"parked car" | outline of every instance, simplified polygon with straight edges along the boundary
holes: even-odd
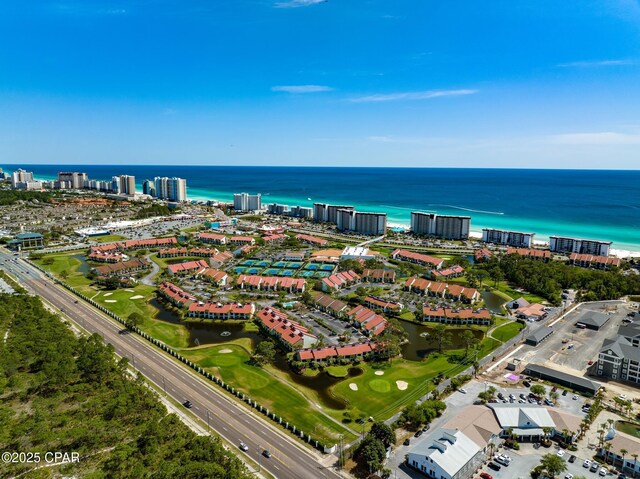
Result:
[[[484,479],[493,479],[493,477],[489,474],[485,472],[482,472],[480,475],[481,478]]]
[[[415,432],[414,437],[420,437],[423,433],[423,432],[421,429]]]
[[[601,469],[600,467],[599,474],[601,476],[606,476],[608,472],[608,470],[606,468],[602,467]]]
[[[574,476],[570,473],[568,473],[564,476],[565,478],[566,479],[573,479]]]
[[[563,390],[562,395],[562,396],[566,396],[568,392],[568,390]]]
[[[407,438],[403,443],[404,446],[409,446],[410,444],[410,438]]]
[[[519,396],[521,399],[526,399],[526,395],[524,393],[520,393]]]
[[[573,400],[577,400],[579,396],[576,394],[574,394],[572,398]]]
[[[565,451],[563,449],[559,449],[556,454],[558,455],[556,456],[563,457],[565,455]]]
[[[488,465],[488,467],[496,471],[499,471],[501,468],[502,467],[498,464],[494,462],[490,462]]]
[[[598,470],[599,466],[600,465],[596,462],[594,462],[591,464],[590,471],[592,472],[596,472]]]
[[[585,468],[589,468],[591,465],[591,461],[587,459],[583,462],[583,467]]]
[[[568,462],[570,463],[574,463],[576,460],[576,456],[572,454],[569,459]]]
[[[466,394],[467,392],[464,388],[460,388],[457,390],[461,393]]]
[[[530,382],[525,380],[524,382],[523,380],[523,384],[525,387],[529,387],[531,386]]]

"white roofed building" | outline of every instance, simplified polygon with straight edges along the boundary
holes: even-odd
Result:
[[[340,260],[351,259],[361,259],[365,260],[370,259],[374,259],[379,254],[365,247],[355,246],[347,246],[343,251],[340,256]]]

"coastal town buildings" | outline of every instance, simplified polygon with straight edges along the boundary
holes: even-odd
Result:
[[[337,222],[338,210],[352,210],[356,209],[352,206],[336,205],[331,205],[323,203],[313,203],[313,220],[316,222],[326,222],[336,224]]]
[[[18,169],[12,173],[11,178],[11,184],[13,189],[36,190],[42,189],[42,181],[34,180],[33,176],[33,172],[29,172],[22,169]]]
[[[281,346],[285,349],[291,351],[304,348],[309,348],[313,346],[318,342],[318,338],[310,332],[307,328],[296,322],[289,319],[287,315],[281,311],[277,309],[269,307],[264,307],[256,314],[261,330],[270,336],[274,337]]]
[[[411,212],[411,231],[417,235],[422,235],[445,239],[456,240],[465,240],[469,238],[470,224],[471,220],[469,216],[437,215],[439,214],[420,212]]]
[[[118,177],[119,187],[117,193],[125,195],[135,195],[135,176],[129,175],[122,175]]]
[[[24,249],[40,248],[44,247],[44,238],[42,234],[35,232],[24,232],[16,235],[13,239],[8,241],[7,245],[10,249],[18,251]]]
[[[551,261],[551,253],[549,250],[545,250],[528,248],[521,248],[509,247],[507,250],[507,255],[518,255],[529,259],[533,259],[540,260],[546,262]]]
[[[616,337],[605,339],[599,353],[597,364],[597,375],[609,378],[615,380],[627,381],[633,383],[640,384],[640,324],[622,325],[618,330]]]
[[[262,206],[261,201],[261,194],[257,194],[253,195],[246,193],[239,193],[234,195],[234,209],[237,211],[246,212],[253,211],[257,211],[261,210]]]
[[[590,268],[604,269],[614,267],[619,267],[622,259],[613,257],[596,255],[575,253],[571,253],[569,256],[570,263],[575,266]]]
[[[482,228],[482,241],[486,243],[490,243],[517,247],[530,248],[532,245],[535,233],[528,233],[489,228]]]
[[[431,441],[424,441],[410,450],[406,460],[408,465],[429,477],[439,479],[465,479],[473,474],[479,468],[490,453],[498,443],[502,428],[491,410],[487,407],[474,405],[464,409],[441,428],[437,430]]]
[[[567,237],[559,236],[550,236],[550,240],[549,247],[550,251],[560,253],[571,253],[588,254],[598,256],[609,256],[610,249],[612,242],[608,241],[590,240]]]
[[[85,182],[89,180],[87,173],[75,172],[58,172],[57,176],[57,180],[59,183],[59,188],[61,188],[64,183],[65,188],[74,189],[81,189],[85,187]]]
[[[434,257],[427,255],[406,250],[396,249],[391,254],[391,258],[404,261],[410,262],[437,269],[441,268],[445,261],[444,259]]]
[[[155,177],[153,181],[153,187],[150,194],[154,197],[170,201],[181,202],[187,201],[186,187],[187,188],[185,179],[174,177],[171,178],[167,177]]]

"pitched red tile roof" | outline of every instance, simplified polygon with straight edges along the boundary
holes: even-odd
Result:
[[[431,265],[435,267],[440,267],[444,263],[444,259],[434,257],[406,250],[395,249],[391,255],[394,259],[399,256],[402,259],[411,260],[419,263]]]
[[[506,250],[508,255],[517,254],[524,257],[536,258],[549,259],[551,258],[551,252],[548,250],[544,250],[528,248],[520,248],[510,247]]]
[[[167,268],[169,271],[175,274],[177,273],[198,270],[207,269],[210,265],[204,260],[199,260],[195,261],[191,261],[173,264],[168,265]]]
[[[309,235],[303,234],[299,234],[295,236],[299,240],[314,244],[321,246],[327,245],[328,241],[328,240],[321,238],[316,237]]]

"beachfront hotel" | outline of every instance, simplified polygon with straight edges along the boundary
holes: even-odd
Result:
[[[315,222],[326,222],[330,223],[337,224],[338,210],[352,210],[356,209],[352,206],[332,205],[322,203],[313,203],[313,217]]]
[[[518,247],[530,248],[532,245],[535,233],[527,233],[489,228],[482,228],[482,241],[486,243],[490,243]]]
[[[147,186],[148,194],[154,197],[170,201],[181,202],[187,201],[186,188],[186,180],[181,178],[173,177],[172,178],[166,177],[155,177],[153,181],[153,187],[147,183],[148,180],[143,183],[143,194],[145,191],[145,183]]]
[[[66,188],[75,189],[80,189],[84,188],[85,184],[89,179],[87,173],[75,172],[58,172],[57,176],[58,188],[62,189]]]
[[[386,233],[387,217],[385,213],[361,212],[356,212],[355,210],[339,209],[337,212],[336,223],[338,231],[353,231],[360,234],[369,235],[382,235]]]
[[[432,213],[416,212],[411,212],[411,231],[417,235],[426,235],[444,239],[461,240],[466,240],[469,236],[471,218],[468,216],[462,216],[440,215]]]
[[[261,194],[251,195],[247,193],[241,193],[237,194],[234,194],[234,209],[237,211],[241,211],[245,212],[252,211],[257,211],[261,210]]]
[[[560,253],[570,253],[589,254],[597,256],[609,256],[610,249],[612,242],[593,240],[588,240],[568,237],[556,236],[550,236],[550,242],[549,247],[550,251]]]

